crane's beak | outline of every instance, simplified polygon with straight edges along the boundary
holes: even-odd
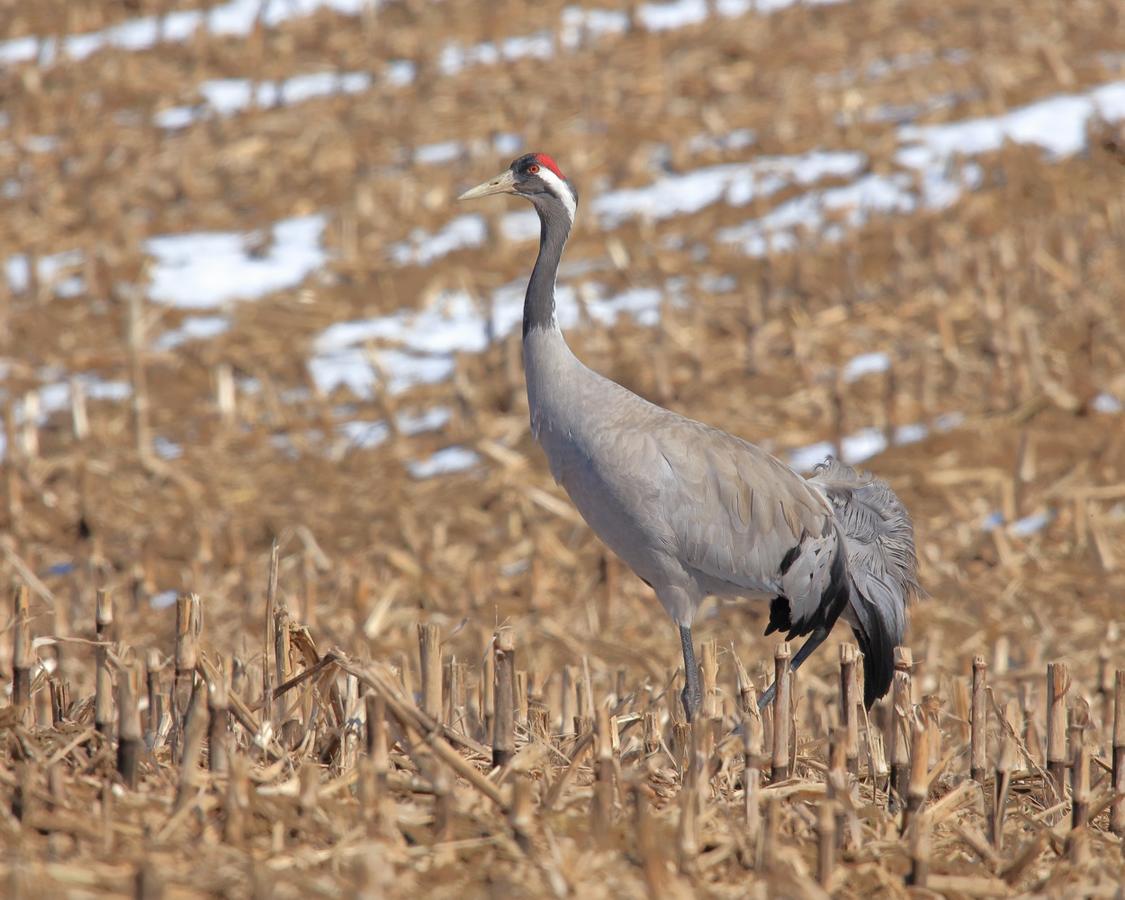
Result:
[[[463,200],[474,199],[501,193],[515,193],[515,177],[510,169],[489,180],[461,194],[458,199]]]

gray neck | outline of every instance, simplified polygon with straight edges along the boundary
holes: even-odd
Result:
[[[526,290],[523,319],[523,338],[527,338],[528,334],[535,329],[559,329],[555,313],[555,283],[561,257],[570,229],[570,219],[559,202],[551,199],[533,203],[540,217],[541,232],[539,253]]]

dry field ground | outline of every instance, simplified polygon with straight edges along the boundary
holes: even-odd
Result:
[[[1125,802],[1112,788],[1113,751],[1125,759],[1125,683],[1122,633],[1125,589],[1125,9],[1117,2],[577,0],[591,5],[445,0],[4,0],[0,5],[0,395],[4,410],[0,563],[5,595],[0,660],[0,890],[8,896],[482,897],[1122,896]],[[866,718],[839,697],[843,627],[795,678],[789,714],[756,718],[744,705],[774,666],[762,608],[709,604],[695,631],[704,649],[708,719],[692,730],[682,722],[676,633],[647,588],[604,552],[552,480],[529,432],[519,355],[518,311],[538,232],[515,202],[459,206],[453,198],[529,149],[549,151],[580,189],[579,220],[558,285],[573,348],[590,365],[653,400],[756,441],[801,468],[833,449],[888,479],[914,515],[926,598],[911,610],[912,670]],[[906,815],[889,787],[892,763],[910,786]]]

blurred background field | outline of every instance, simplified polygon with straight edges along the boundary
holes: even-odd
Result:
[[[30,587],[27,625],[4,610],[3,674],[8,695],[22,626],[32,634],[30,705],[0,715],[0,872],[10,896],[385,895],[788,896],[903,892],[912,850],[887,807],[878,746],[864,751],[832,872],[818,880],[816,830],[844,629],[800,672],[793,778],[760,797],[765,837],[748,838],[741,742],[718,742],[710,785],[691,774],[678,705],[676,633],[647,588],[606,554],[552,480],[530,436],[520,363],[519,311],[539,232],[533,214],[514,201],[459,207],[453,198],[528,150],[550,152],[580,191],[579,218],[560,277],[560,315],[582,360],[650,399],[754,441],[805,471],[831,451],[888,479],[914,515],[926,599],[912,609],[913,695],[940,740],[929,761],[934,891],[952,895],[1115,896],[1125,871],[1109,808],[1113,670],[1125,666],[1125,265],[1125,11],[1118,3],[717,0],[593,4],[396,0],[9,0],[0,4],[0,399],[4,408],[0,576]],[[107,671],[117,684],[150,662],[159,693],[173,691],[177,597],[199,596],[201,686],[222,670],[261,729],[262,667],[276,668],[266,600],[271,543],[280,544],[275,605],[301,626],[274,686],[329,651],[421,692],[418,625],[437,626],[446,673],[445,721],[461,759],[498,785],[498,800],[427,752],[399,717],[389,718],[391,782],[363,803],[364,685],[331,663],[284,695],[254,743],[244,717],[231,725],[232,772],[183,772],[185,697],[156,718],[142,689],[145,742],[135,791],[117,775],[115,739],[95,729],[95,591],[115,601]],[[975,655],[986,659],[998,709],[1019,700],[1017,785],[995,838],[992,771],[1006,731],[990,726],[988,785],[968,791],[964,686]],[[1072,742],[1091,754],[1093,813],[1080,852],[1066,842],[1070,806],[1043,779],[1047,661],[1069,663]],[[697,639],[717,642],[716,736],[740,721],[736,655],[760,687],[774,660],[763,608],[713,603],[697,625]],[[492,638],[508,624],[533,711],[520,710],[515,761],[489,777]],[[582,740],[601,707],[621,732],[609,818],[596,819],[598,763]],[[872,734],[894,723],[887,701],[871,717]],[[231,796],[242,791],[240,829],[230,830]]]

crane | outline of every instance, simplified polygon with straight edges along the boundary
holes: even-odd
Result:
[[[679,628],[685,671],[682,701],[689,721],[698,714],[703,698],[691,631],[695,614],[706,596],[732,596],[769,601],[768,634],[776,631],[807,638],[791,662],[794,671],[825,641],[839,616],[850,625],[863,653],[865,706],[887,693],[893,677],[893,649],[904,636],[907,601],[919,592],[912,524],[906,509],[887,484],[829,457],[807,479],[752,443],[653,404],[585,366],[570,350],[556,317],[555,284],[562,253],[575,219],[578,194],[550,155],[532,152],[515,159],[503,173],[461,194],[460,200],[510,193],[530,201],[540,218],[540,246],[527,288],[523,311],[523,356],[532,434],[545,452],[551,472],[597,536],[649,585]]]

